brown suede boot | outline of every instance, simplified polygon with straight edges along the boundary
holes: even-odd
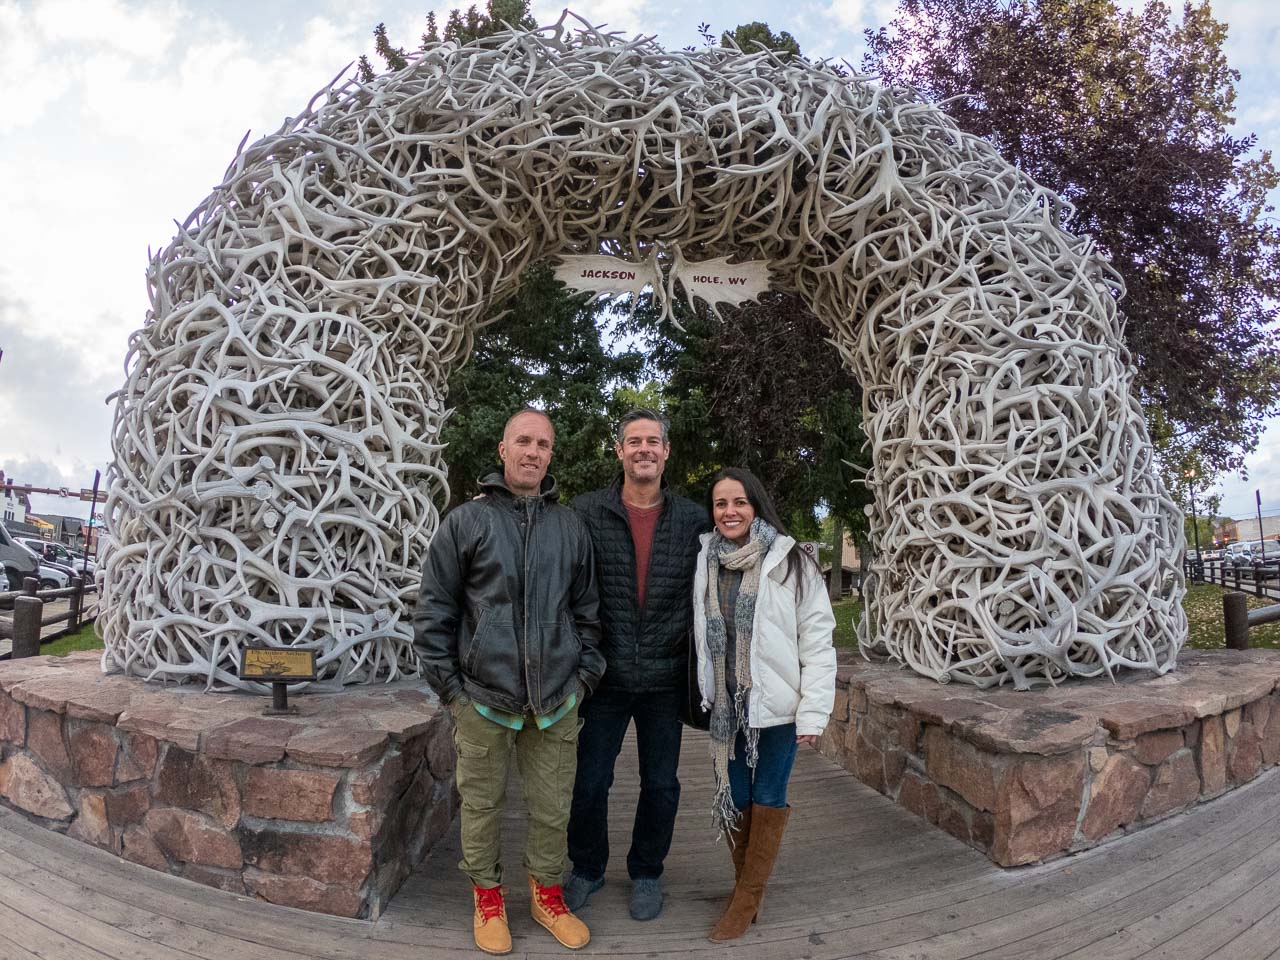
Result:
[[[474,913],[473,918],[473,936],[477,947],[484,952],[497,955],[508,954],[512,949],[512,944],[501,886],[489,888],[480,887],[473,884]]]
[[[790,808],[776,808],[752,805],[752,816],[745,860],[731,900],[724,913],[709,935],[710,941],[721,942],[736,939],[744,934],[756,916],[779,850]]]
[[[751,808],[749,805],[746,810],[742,811],[735,826],[729,831],[728,839],[732,861],[734,866],[735,886],[740,879],[749,842],[751,819]]]

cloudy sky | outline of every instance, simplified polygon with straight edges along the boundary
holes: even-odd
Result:
[[[413,46],[431,2],[344,0],[250,0],[139,2],[124,0],[0,0],[0,351],[0,468],[20,482],[76,488],[91,485],[93,472],[109,458],[110,411],[105,398],[120,384],[130,333],[141,325],[147,305],[144,271],[150,249],[164,247],[180,221],[218,184],[235,148],[248,129],[256,137],[273,131],[360,53],[371,50],[371,26],[384,20],[394,40]],[[860,60],[863,28],[888,23],[896,4],[887,0],[709,0],[692,8],[657,0],[579,0],[572,8],[588,20],[628,32],[654,33],[669,48],[695,43],[701,19],[720,29],[759,19],[792,32],[808,55]],[[1280,3],[1217,0],[1214,13],[1229,24],[1228,59],[1240,71],[1239,128],[1256,132],[1265,148],[1280,144]],[[1280,422],[1277,418],[1248,464],[1250,480],[1223,483],[1223,512],[1238,517],[1252,512],[1254,487],[1261,487],[1265,512],[1280,512]],[[83,514],[79,502],[36,497],[37,511]],[[534,0],[539,22],[555,21],[564,3]]]

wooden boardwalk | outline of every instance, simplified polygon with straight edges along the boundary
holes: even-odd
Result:
[[[732,947],[716,947],[704,939],[732,882],[727,852],[712,842],[707,811],[710,788],[704,738],[688,734],[682,760],[684,799],[666,875],[667,908],[657,921],[638,924],[626,914],[625,852],[637,786],[632,742],[620,759],[612,828],[614,851],[606,886],[582,913],[594,933],[585,955],[673,958],[947,960],[980,957],[1013,960],[1159,958],[1170,960],[1280,958],[1280,778],[1274,770],[1225,797],[1107,846],[1041,867],[1002,871],[976,852],[909,815],[810,749],[802,749],[792,784],[793,817],[762,922]],[[153,960],[356,960],[410,960],[481,955],[471,945],[469,888],[456,869],[456,834],[412,877],[377,922],[337,919],[265,904],[152,872],[32,824],[10,810],[0,810],[0,960]],[[521,821],[511,815],[504,832],[516,956],[537,957],[568,954],[530,921],[520,859]]]

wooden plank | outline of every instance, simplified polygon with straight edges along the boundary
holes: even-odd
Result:
[[[767,934],[774,946],[779,946],[778,941],[793,941],[792,946],[805,945],[805,953],[817,955],[808,940],[816,935],[826,938],[830,931],[818,931],[811,925],[795,926],[796,918],[793,914],[785,926],[770,931],[767,924],[753,932],[759,938]],[[643,943],[639,945],[640,953],[668,948],[685,951],[689,950],[689,933],[682,931],[670,931],[671,924],[665,913],[661,929],[645,937]],[[624,890],[618,889],[610,909],[616,929],[610,929],[594,922],[595,901],[590,909],[592,925],[597,937],[610,936],[628,929],[634,930],[636,925],[626,918]],[[954,910],[956,902],[972,891],[958,888],[935,893],[935,910]],[[719,903],[714,903],[704,914],[692,932],[704,936],[718,912]],[[833,956],[849,952],[849,943],[834,944]],[[856,947],[865,938],[866,929],[858,931],[853,943]],[[892,915],[885,926],[896,929],[901,922]],[[833,893],[826,901],[840,903],[846,898]],[[811,902],[808,907],[809,912],[827,906],[827,902],[815,905]],[[614,942],[615,949],[623,947],[621,942]],[[602,894],[611,889],[607,885]],[[584,920],[590,916],[584,912]],[[625,888],[625,882],[618,887]]]
[[[1107,882],[1118,873],[1127,872],[1134,883],[1140,882],[1144,872],[1155,868],[1150,861],[1134,863],[1125,872],[1126,860],[1099,855],[1090,862],[1077,859],[1047,872],[1042,868],[1029,872],[1024,882],[1001,891],[993,891],[926,915],[900,916],[888,924],[852,925],[843,931],[819,925],[810,927],[810,935],[818,934],[827,946],[808,952],[813,958],[863,952],[858,955],[924,957],[977,955],[975,943],[987,951],[1001,942],[1001,937],[978,938],[970,928],[987,921],[999,921],[1002,917],[1065,897],[1075,895],[1099,882]],[[1210,833],[1197,841],[1201,855],[1216,848],[1222,837]],[[1233,822],[1218,828],[1229,835],[1236,828]],[[1024,956],[1027,950],[1013,951],[1016,956]],[[1264,818],[1275,815],[1272,811],[1258,815]],[[1180,854],[1186,847],[1174,847]],[[798,941],[801,929],[792,940]],[[1169,870],[1176,871],[1176,865],[1170,865]]]
[[[895,950],[878,953],[876,957],[928,956],[930,960],[971,956],[974,945],[981,945],[984,957],[993,960],[1048,960],[1063,957],[1097,960],[1114,957],[1104,946],[1108,933],[1157,913],[1177,913],[1176,904],[1195,903],[1213,877],[1236,876],[1260,857],[1257,840],[1270,838],[1274,830],[1267,824],[1196,861],[1172,863],[1165,858],[1142,865],[1150,874],[1137,870],[1126,871],[1105,882],[1097,883],[1030,909]],[[1280,865],[1280,844],[1263,848]],[[1127,951],[1114,956],[1137,956]]]
[[[50,873],[32,871],[26,863],[0,849],[0,872],[11,881],[5,888],[4,902],[57,937],[71,938],[91,948],[96,955],[127,960],[150,958],[161,960],[185,958],[199,960],[222,955],[231,960],[261,960],[262,954],[195,952],[187,948],[193,944],[191,936],[172,935],[171,930],[183,925],[156,917],[138,903],[116,900]],[[140,923],[145,932],[135,933],[130,927]]]
[[[1275,914],[1280,898],[1280,841],[1250,860],[1247,866],[1206,884],[1189,896],[1161,911],[1158,918],[1152,915],[1127,929],[1125,949],[1090,951],[1089,957],[1142,957],[1151,960],[1199,960],[1231,943],[1257,921]],[[1250,952],[1247,939],[1226,953],[1234,960]],[[1256,948],[1252,955],[1260,956]]]
[[[0,847],[6,855],[43,867],[47,875],[74,883],[85,891],[84,909],[91,911],[130,910],[134,904],[143,904],[157,921],[176,920],[190,927],[271,949],[249,956],[261,956],[324,957],[342,960],[362,954],[352,953],[349,944],[364,942],[372,925],[367,921],[350,920],[283,907],[205,887],[120,860],[100,850],[27,823],[35,837],[23,836],[20,829],[0,830]],[[393,960],[421,960],[421,954],[389,948],[378,953]],[[0,889],[0,899],[11,895],[16,884],[6,881]],[[210,960],[219,960],[224,955],[216,951],[209,953]],[[0,814],[0,825],[8,826]]]
[[[1208,955],[1205,960],[1269,960],[1280,955],[1280,900],[1273,891],[1271,909],[1263,916],[1258,918],[1245,929]]]
[[[36,957],[60,960],[106,960],[109,956],[81,942],[48,927],[6,902],[0,902],[0,949],[5,951],[0,956],[6,960],[29,957]],[[11,953],[7,949],[12,942],[18,948]]]
[[[659,921],[637,924],[625,912],[629,888],[624,863],[636,786],[613,794],[615,852],[606,886],[582,915],[594,932],[588,955],[755,960],[879,956],[1047,958],[1075,950],[1096,960],[1085,944],[1122,925],[1149,938],[1128,937],[1127,949],[1153,949],[1151,937],[1166,937],[1180,960],[1217,951],[1219,959],[1262,956],[1280,926],[1273,904],[1280,899],[1280,781],[1270,772],[1250,786],[1106,847],[1041,867],[1002,871],[962,844],[915,819],[814,752],[799,759],[791,793],[796,807],[761,922],[735,945],[715,946],[704,939],[732,882],[727,852],[714,841],[699,801],[710,796],[709,773],[699,756],[682,807],[667,878],[668,906]],[[439,845],[425,868],[411,878],[381,920],[373,923],[337,919],[252,901],[141,868],[30,823],[11,811],[0,809],[0,904],[17,911],[31,936],[15,937],[5,922],[0,929],[33,956],[62,957],[38,939],[63,937],[88,957],[223,959],[420,960],[472,952],[469,887],[455,868],[456,836]],[[531,922],[518,863],[525,822],[518,811],[503,823],[504,856],[514,865],[509,902],[516,950],[532,957],[564,957],[564,950]],[[1100,950],[1127,947],[1102,937]],[[1201,917],[1196,902],[1217,904]],[[1176,932],[1167,921],[1170,909],[1178,914]]]
[[[815,935],[833,947],[832,956],[866,947],[870,924],[883,924],[899,943],[904,924],[918,925],[925,936],[985,919],[983,915],[999,917],[1027,906],[1027,898],[1043,900],[1055,892],[1044,893],[1044,883],[1056,883],[1063,896],[1117,873],[1117,866],[1126,867],[1141,879],[1150,868],[1145,861],[1161,859],[1163,849],[1181,850],[1198,838],[1200,856],[1210,854],[1241,829],[1240,816],[1253,816],[1255,826],[1274,817],[1274,810],[1262,809],[1248,796],[1226,797],[1213,806],[1198,809],[1194,815],[1175,818],[1116,844],[1046,867],[1006,873],[989,867],[997,879],[956,886],[915,916],[898,900],[884,904],[877,917],[862,907],[849,913],[839,908],[850,901],[848,882],[833,890],[824,889],[824,902],[816,906],[820,910],[836,903],[838,923],[794,925],[813,914],[815,909],[810,892],[800,883],[803,911],[786,918],[790,923],[774,931],[767,926],[752,933],[768,937],[775,948],[796,948]],[[626,928],[624,892],[619,890],[609,907],[614,919],[603,926],[592,922],[597,936],[607,936]],[[663,949],[674,934],[667,932],[674,920],[668,920],[665,910],[662,929],[645,938],[645,950]],[[680,941],[687,941],[689,924],[682,922],[673,936]],[[776,907],[778,882],[772,883],[770,902]],[[931,879],[925,874],[912,880],[921,888]],[[878,876],[860,892],[874,894]],[[810,944],[805,951],[814,956],[828,951],[815,952]],[[708,915],[714,919],[714,895]],[[1017,877],[1015,882],[1004,881],[1004,877]],[[697,903],[685,905],[696,912]],[[852,899],[853,903],[865,903],[866,899]],[[968,904],[958,912],[957,904]],[[832,935],[840,942],[831,945]],[[830,915],[818,918],[829,922]]]
[[[22,946],[7,937],[4,933],[0,933],[0,956],[10,960],[41,960],[39,955],[32,953]],[[2,929],[19,936],[19,934],[6,924]],[[51,955],[45,953],[46,958]]]
[[[1041,955],[1054,956],[1055,940],[1097,931],[1094,914],[1112,907],[1136,892],[1146,891],[1168,902],[1203,884],[1195,871],[1244,859],[1256,852],[1258,840],[1270,840],[1278,803],[1245,808],[1239,817],[1225,819],[1213,830],[1193,839],[1167,845],[1154,856],[1145,855],[1137,843],[1117,844],[1096,851],[1092,857],[1067,861],[1034,884],[1021,885],[1003,896],[1005,909],[984,917],[967,905],[943,918],[918,924],[908,920],[901,923],[901,930],[917,929],[922,935],[882,946],[867,944],[877,960],[923,957],[938,960],[972,956],[977,943],[992,957],[1028,958]],[[1162,830],[1154,826],[1143,833]],[[1132,840],[1147,839],[1141,833]]]

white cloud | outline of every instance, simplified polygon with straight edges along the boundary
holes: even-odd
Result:
[[[594,26],[603,26],[607,32],[621,31],[627,37],[637,34],[649,35],[660,29],[662,21],[666,19],[666,7],[660,13],[650,0],[578,0],[570,5],[558,0],[536,0],[531,6],[534,16],[539,24],[553,25],[560,17],[562,11],[568,6],[571,12]],[[571,17],[565,20],[570,29],[580,29],[580,24]]]
[[[78,0],[42,0],[32,5],[31,21],[47,41],[60,46],[81,45],[88,47],[101,46],[136,55],[146,52],[154,56],[160,54],[175,40],[182,9],[175,3],[130,5],[114,0],[95,0],[91,4]]]
[[[40,332],[61,343],[94,343],[85,360],[92,371],[118,370],[128,332],[141,325],[147,305],[143,280],[148,245],[159,250],[174,234],[173,219],[182,220],[219,183],[236,145],[250,126],[259,135],[277,129],[285,116],[299,112],[315,92],[371,43],[371,21],[362,10],[344,10],[330,16],[309,14],[279,25],[287,43],[271,31],[245,32],[229,21],[186,6],[102,4],[79,25],[70,22],[75,5],[48,1],[25,13],[3,6],[0,13],[37,46],[19,51],[24,59],[45,65],[62,58],[65,95],[45,103],[45,114],[9,137],[0,160],[0,220],[9,228],[0,234],[0,289],[27,304]],[[27,76],[18,99],[39,83]]]
[[[845,30],[854,31],[861,30],[864,26],[864,0],[833,0],[824,11],[825,16]]]
[[[92,464],[77,460],[65,468],[48,461],[37,459],[10,459],[0,461],[0,470],[15,482],[24,486],[33,486],[55,489],[67,488],[73,496],[67,498],[44,494],[30,494],[32,513],[43,516],[76,516],[88,520],[90,503],[78,499],[79,490],[92,488],[95,470],[101,471],[102,479],[99,490],[106,491],[106,463]]]
[[[0,348],[5,353],[0,363],[0,459],[42,461],[59,470],[68,470],[87,457],[106,460],[111,415],[105,397],[118,386],[121,377],[91,372],[80,349],[41,335],[28,305],[0,296]],[[16,475],[6,467],[7,474]]]
[[[1255,490],[1261,494],[1263,513],[1268,515],[1280,513],[1280,416],[1271,420],[1263,434],[1258,449],[1245,459],[1246,480],[1236,476],[1223,477],[1210,492],[1220,493],[1222,497],[1219,513],[1237,519],[1254,515],[1256,507]]]
[[[29,13],[16,3],[0,3],[0,88],[5,91],[4,109],[0,113],[0,136],[36,122],[51,104],[63,95],[72,84],[67,58],[58,55],[43,44]]]

